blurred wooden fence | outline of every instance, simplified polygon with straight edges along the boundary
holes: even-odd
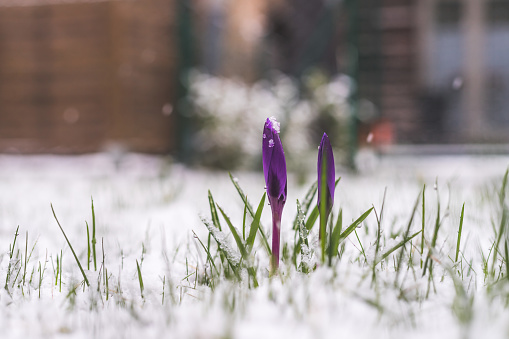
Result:
[[[96,151],[111,143],[120,143],[132,151],[153,152],[168,152],[175,148],[173,115],[174,87],[176,67],[174,0],[112,1],[69,1],[44,5],[44,0],[22,1],[26,6],[16,5],[16,1],[0,0],[0,152],[36,153],[40,152],[73,153]]]

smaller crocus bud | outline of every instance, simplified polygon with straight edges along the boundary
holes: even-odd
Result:
[[[271,207],[273,224],[272,237],[272,268],[275,272],[279,266],[280,238],[280,230],[282,213],[287,197],[287,174],[285,157],[281,141],[279,135],[279,124],[274,117],[266,119],[263,131],[262,147],[263,169],[265,178],[267,195]]]
[[[319,147],[317,167],[318,181],[318,208],[320,215],[320,231],[319,236],[323,243],[322,248],[323,250],[325,247],[325,239],[324,239],[326,223],[334,202],[335,180],[335,169],[333,151],[328,137],[326,133],[324,133]]]

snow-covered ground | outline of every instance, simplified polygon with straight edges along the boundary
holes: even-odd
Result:
[[[382,226],[384,250],[402,240],[391,236],[406,228],[415,201],[426,183],[426,248],[431,240],[437,212],[437,187],[440,198],[442,222],[436,246],[434,276],[428,292],[428,274],[423,277],[420,265],[420,235],[406,248],[405,261],[412,252],[412,262],[395,271],[399,250],[377,266],[376,283],[371,276],[377,225],[373,212],[358,230],[359,241],[353,233],[346,241],[345,253],[334,269],[320,267],[308,275],[300,274],[289,263],[283,264],[280,276],[268,278],[268,260],[260,245],[256,246],[260,288],[249,289],[246,283],[223,280],[213,289],[203,284],[206,257],[193,232],[206,244],[208,232],[199,217],[210,218],[207,190],[211,190],[216,202],[228,213],[238,228],[242,225],[243,205],[227,173],[186,168],[165,158],[128,154],[120,160],[105,154],[71,157],[43,156],[0,156],[0,285],[8,288],[0,288],[0,338],[70,337],[75,338],[262,338],[443,338],[468,337],[506,338],[509,334],[508,285],[485,280],[481,251],[487,256],[500,223],[497,194],[509,162],[509,157],[387,157],[380,159],[367,155],[362,161],[363,174],[337,173],[343,177],[336,192],[335,211],[341,206],[345,223],[352,221],[373,205],[379,213],[385,188],[387,192]],[[294,232],[291,227],[296,212],[295,199],[301,199],[314,179],[310,177],[302,187],[290,176],[288,186],[288,201],[283,214],[282,240],[293,246]],[[233,173],[255,207],[264,192],[263,174],[254,172]],[[466,294],[463,300],[447,269],[452,266],[461,209],[464,202],[465,214],[461,244],[462,266],[453,267]],[[97,230],[97,272],[92,262],[87,270],[87,224],[92,227],[91,196],[94,202]],[[53,216],[50,203],[84,268],[91,287],[80,285],[83,278],[69,247]],[[412,225],[412,233],[421,229],[421,201]],[[56,262],[63,250],[63,274],[60,282],[56,275]],[[263,226],[270,225],[270,212],[267,206],[262,215]],[[505,261],[498,259],[495,264],[505,276]],[[103,262],[107,270],[109,286],[105,293]],[[14,251],[9,250],[19,225],[19,233]],[[140,289],[137,262],[143,281],[143,297]],[[311,236],[311,242],[316,243],[316,228]],[[26,266],[25,251],[30,256]]]

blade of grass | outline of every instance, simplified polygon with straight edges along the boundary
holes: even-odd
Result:
[[[63,263],[63,252],[61,249],[60,260],[60,265],[59,282],[59,292],[61,292],[61,283],[62,279]]]
[[[39,260],[39,265],[38,269],[39,275],[38,292],[38,296],[40,300],[41,297],[41,289],[43,274],[41,264]]]
[[[16,283],[18,277],[21,271],[22,267],[22,265],[20,264],[15,277],[12,283],[11,288],[13,288]],[[21,253],[21,257],[18,261],[18,263],[21,263],[23,258],[22,254]],[[18,252],[19,254],[19,249]]]
[[[87,286],[90,286],[90,284],[83,269],[79,260],[71,244],[62,227],[57,217],[53,207],[52,204],[50,204],[54,217],[70,248],[76,261],[81,272],[83,276],[85,282]]]
[[[23,279],[23,286],[25,285],[26,269],[27,265],[28,251],[28,230],[26,233],[25,256],[24,268]]]
[[[239,269],[240,260],[235,257],[235,253],[233,251],[229,246],[224,240],[222,236],[223,233],[216,233],[221,232],[216,227],[212,225],[206,220],[202,218],[202,221],[207,228],[214,239],[218,245],[219,251],[223,254],[234,273],[237,279],[239,280],[241,279]]]
[[[316,204],[312,211],[307,220],[305,225],[307,230],[310,231],[313,227],[315,223],[318,218],[319,214],[318,207]]]
[[[506,238],[504,246],[505,257],[506,273],[506,277],[509,281],[509,256],[508,245],[508,241]]]
[[[137,270],[139,282],[140,290],[141,297],[144,298],[143,291],[144,293],[144,287],[143,280],[139,264],[137,258],[136,260]]]
[[[443,267],[451,278],[453,282],[455,289],[456,294],[454,298],[452,306],[452,310],[460,322],[464,325],[469,325],[472,320],[474,315],[473,304],[474,300],[474,296],[469,296],[465,290],[463,282],[458,275],[456,275],[452,267],[443,262],[437,261],[439,265]]]
[[[86,222],[87,236],[87,270],[90,270],[90,260],[91,254],[90,237],[89,226],[87,221],[84,222]]]
[[[338,247],[339,245],[342,228],[342,209],[340,209],[338,215],[336,223],[334,229],[333,229],[331,238],[330,245],[331,254],[329,260],[329,266],[333,265],[332,264],[332,257],[333,257],[337,256],[338,252]]]
[[[316,180],[311,186],[306,195],[301,206],[303,215],[307,214],[315,196],[317,191],[318,186]],[[297,230],[299,226],[298,225],[299,221],[298,218],[298,214],[297,214],[293,222],[293,224],[292,229]]]
[[[105,284],[107,279],[107,272],[105,264],[105,258],[104,243],[104,239],[105,238],[101,237],[101,241],[102,259],[102,264],[101,264],[103,271],[103,284]],[[108,299],[107,293],[108,295],[107,288],[106,291],[106,299]]]
[[[246,220],[247,212],[247,208],[248,207],[244,206],[243,217],[243,225],[242,229],[243,241],[246,241]]]
[[[92,247],[94,266],[94,271],[97,271],[96,250],[96,226],[95,215],[93,199],[91,196],[91,200],[92,220]]]
[[[334,226],[333,219],[334,221],[334,214],[332,210],[331,212],[328,223],[329,235],[329,241],[327,245],[326,243],[326,249],[328,265],[330,267],[332,266],[333,250],[332,245],[331,247],[332,241]]]
[[[407,239],[409,234],[410,230],[417,208],[418,207],[421,194],[419,193],[415,202],[406,230],[403,237],[403,240]],[[397,286],[397,284],[401,270],[400,270],[405,248],[404,243],[403,243],[398,259],[396,269],[396,276],[394,282],[394,286]]]
[[[501,189],[499,193],[499,201],[501,206],[503,206],[505,202],[505,194],[508,181],[509,169],[509,168],[508,168],[505,173],[503,179]]]
[[[366,211],[347,228],[345,230],[340,236],[339,239],[339,244],[347,238],[362,222],[363,221],[367,218],[373,209],[373,207],[372,207]]]
[[[491,274],[493,278],[494,276],[496,267],[498,250],[504,231],[507,226],[507,209],[504,205],[502,208],[502,215],[500,223],[499,229],[496,235],[496,239],[494,244],[494,248],[491,269]]]
[[[385,201],[386,199],[387,187],[385,187],[380,211],[380,215],[378,215],[376,210],[373,205],[373,211],[374,211],[377,223],[377,232],[376,236],[375,249],[374,262],[376,262],[378,258],[380,247],[381,232],[381,228],[384,212]],[[376,265],[373,265],[372,270],[372,287],[374,286],[378,296],[379,293],[378,286],[376,283]]]
[[[455,257],[455,262],[457,262],[460,248],[461,237],[463,224],[464,216],[464,212],[465,202],[462,207],[460,218],[459,228],[458,233],[457,243]]]
[[[425,261],[422,276],[424,276],[428,267],[428,263],[430,267],[429,271],[430,275],[432,274],[432,264],[430,256],[431,252],[431,250],[435,248],[438,235],[438,233],[440,226],[440,203],[438,187],[438,183],[436,181],[435,184],[437,195],[437,215],[435,220],[435,224],[430,250],[428,250],[428,254]]]
[[[375,261],[375,266],[386,258],[392,253],[404,245],[415,237],[423,231],[421,230],[420,230],[409,237],[405,239],[404,239],[393,247],[387,251],[379,258]]]
[[[251,253],[254,243],[257,232],[260,224],[260,220],[263,209],[265,204],[266,194],[267,193],[264,193],[259,204],[254,218],[252,223],[251,224],[249,234],[246,243],[246,247],[248,254]]]
[[[59,285],[58,284],[58,278],[60,271],[60,266],[59,268],[60,263],[59,260],[59,256],[57,252],[56,258],[56,262],[55,279],[55,286]]]
[[[216,204],[218,208],[226,222],[233,236],[239,250],[243,259],[246,260],[247,258],[247,252],[245,247],[236,229],[231,222],[230,218],[228,217],[220,206]]]
[[[316,204],[311,214],[308,218],[304,225],[305,229],[306,227],[306,232],[309,233],[313,227],[319,215],[318,210],[318,206],[317,208]],[[298,253],[301,251],[301,247],[302,243],[300,239],[297,239],[297,243],[294,247],[292,258],[294,265],[296,265],[296,261]],[[303,213],[303,217],[305,218],[305,216]]]
[[[297,219],[299,230],[299,242],[300,246],[299,246],[301,257],[301,261],[299,267],[296,268],[301,272],[306,274],[310,272],[309,262],[311,255],[309,248],[308,238],[308,234],[304,222],[305,217],[300,204],[297,199]]]
[[[105,268],[105,275],[106,287],[105,285],[106,300],[109,300],[109,280],[107,268]]]
[[[218,216],[214,200],[210,190],[208,192],[209,205],[210,207],[212,221],[214,226],[216,226],[221,232],[221,225]]]
[[[354,232],[359,243],[361,249],[361,253],[364,257],[365,258],[365,262],[367,262],[367,258],[362,244],[355,229]]]
[[[233,236],[239,250],[242,258],[245,262],[249,262],[249,256],[245,246],[236,229],[231,222],[230,218],[228,217],[220,206],[216,204],[218,208],[226,222]],[[253,280],[254,287],[258,287],[258,283],[256,277],[256,273],[252,266],[251,267],[250,262],[247,266],[248,274]],[[261,208],[263,209],[263,203]],[[261,215],[261,210],[260,213]],[[259,222],[259,217],[258,220]]]
[[[16,241],[19,234],[18,232],[19,230],[19,224],[15,232],[13,243],[11,248],[10,249],[9,258],[9,262],[6,277],[6,281],[4,286],[5,290],[9,291],[8,287],[11,274],[11,264],[15,248]]]
[[[255,214],[253,209],[246,196],[237,181],[230,172],[229,174],[230,178],[233,184],[241,198],[248,210],[252,218],[255,218]],[[271,256],[272,258],[272,252],[266,236],[265,234],[263,225],[260,223],[258,229],[260,233],[262,241],[267,252],[270,258]]]
[[[387,187],[385,187],[383,196],[382,201],[379,218],[377,215],[377,235],[375,251],[375,261],[378,254],[380,248],[381,228],[381,224],[383,219],[385,202],[386,199]],[[376,214],[376,209],[375,212]]]
[[[222,228],[218,215],[214,199],[210,190],[208,192],[209,207],[210,207],[212,223],[219,231],[222,231]],[[207,248],[210,249],[210,246],[211,234],[209,231],[209,234],[207,244]],[[223,262],[225,258],[221,251],[220,252],[221,262]]]
[[[422,224],[421,243],[421,258],[420,263],[421,269],[423,266],[423,258],[425,239],[425,193],[426,185],[424,184],[422,192]]]
[[[507,216],[508,212],[505,203],[505,194],[508,180],[509,168],[508,168],[505,173],[502,184],[499,194],[499,200],[502,213],[499,229],[496,235],[496,241],[494,247],[492,262],[491,272],[491,276],[494,277],[495,275],[496,263],[499,245],[505,230],[507,227]]]
[[[30,254],[28,256],[27,264],[29,263],[35,248],[38,242],[39,236],[34,243],[34,245],[32,247]]]

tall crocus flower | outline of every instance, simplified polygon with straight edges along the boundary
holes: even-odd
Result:
[[[319,235],[322,247],[322,257],[324,257],[325,249],[325,235],[327,219],[332,209],[334,199],[335,183],[335,171],[334,158],[331,145],[328,137],[326,133],[324,133],[319,147],[317,167],[318,181],[318,208],[320,215],[320,231]]]
[[[280,129],[279,124],[274,117],[266,119],[263,131],[262,147],[263,163],[263,169],[265,178],[267,195],[271,207],[273,224],[272,237],[272,268],[274,271],[278,269],[279,265],[280,239],[280,229],[282,213],[287,196],[287,174],[285,156],[279,134]]]

